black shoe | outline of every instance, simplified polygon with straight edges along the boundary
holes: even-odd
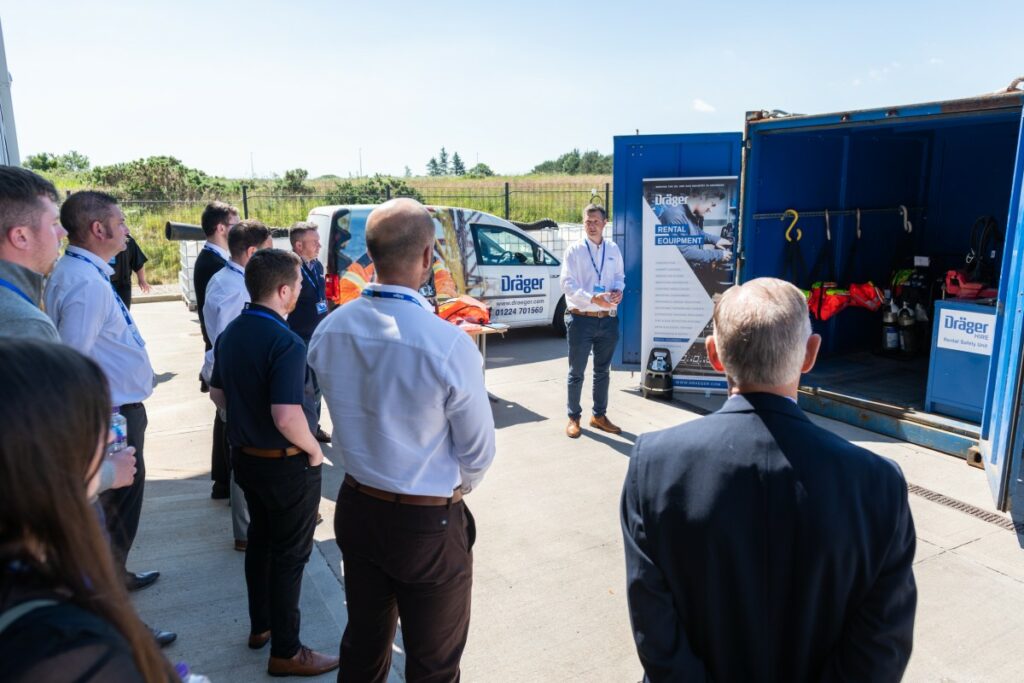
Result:
[[[230,498],[230,490],[228,486],[223,484],[214,483],[211,490],[211,498],[215,500],[222,500]]]
[[[155,640],[160,647],[165,647],[175,641],[178,635],[174,632],[166,631],[150,627],[149,628]]]
[[[125,575],[125,585],[128,591],[137,591],[148,587],[157,581],[160,575],[160,571],[151,571],[149,572],[134,573],[128,572]]]
[[[332,439],[331,435],[325,432],[322,428],[318,427],[315,436],[316,440],[321,443],[331,443]]]

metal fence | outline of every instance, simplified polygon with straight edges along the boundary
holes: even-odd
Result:
[[[605,206],[610,213],[614,209],[610,183],[586,184],[511,183],[499,181],[494,183],[457,181],[448,183],[411,183],[417,197],[427,204],[475,209],[511,220],[527,222],[548,218],[560,223],[580,223],[581,209],[591,201]],[[179,246],[164,239],[164,226],[168,221],[199,224],[202,212],[209,199],[160,199],[128,198],[120,202],[132,234],[150,260],[146,264],[148,280],[155,284],[176,282],[180,266]],[[336,204],[378,203],[393,197],[389,189],[384,189],[380,196],[369,194],[358,187],[353,194],[331,193],[291,195],[251,193],[244,187],[240,196],[226,196],[221,199],[239,208],[243,217],[256,218],[273,227],[285,227],[306,218],[310,209],[318,206]]]
[[[511,220],[529,222],[547,218],[560,222],[579,222],[582,208],[591,202],[603,205],[611,213],[613,207],[610,183],[596,186],[584,185],[515,184],[506,182],[491,186],[475,185],[462,188],[455,184],[435,185],[425,184],[413,186],[414,196],[427,204],[475,209]],[[252,217],[274,226],[287,226],[306,217],[310,209],[321,205],[379,203],[400,195],[393,195],[389,187],[373,195],[366,192],[291,195],[271,194],[251,194],[244,187],[240,206],[244,218]]]

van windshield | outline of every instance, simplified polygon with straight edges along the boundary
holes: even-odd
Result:
[[[328,273],[337,273],[345,270],[351,262],[356,261],[366,253],[365,228],[370,209],[353,209],[341,208],[336,211],[332,217],[329,243],[330,249],[328,260]]]

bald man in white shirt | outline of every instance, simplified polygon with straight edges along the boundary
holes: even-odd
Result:
[[[457,327],[437,317],[428,301],[417,291],[433,265],[434,226],[428,210],[412,199],[395,199],[376,208],[367,220],[366,241],[379,278],[357,298],[333,312],[316,328],[310,343],[308,361],[318,376],[331,416],[346,476],[339,495],[334,528],[343,555],[348,622],[341,644],[339,681],[386,682],[396,626],[400,616],[406,655],[406,681],[453,681],[459,678],[459,664],[468,633],[475,525],[462,497],[480,483],[495,454],[494,423],[484,384],[480,355],[470,337]]]

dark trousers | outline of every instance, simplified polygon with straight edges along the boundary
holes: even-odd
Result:
[[[211,456],[211,478],[214,483],[214,487],[226,493],[229,488],[230,481],[231,461],[230,450],[228,444],[226,422],[220,418],[219,411],[214,416]]]
[[[103,508],[115,561],[123,568],[137,533],[142,507],[145,484],[145,463],[143,455],[146,429],[148,425],[148,417],[144,406],[140,404],[134,408],[121,407],[121,413],[127,421],[127,444],[135,449],[136,466],[137,470],[132,486],[105,491],[98,497]]]
[[[409,683],[447,683],[460,680],[460,660],[468,637],[472,579],[472,548],[476,532],[472,516],[463,501],[447,507],[428,507],[392,503],[375,499],[342,485],[335,517],[336,537],[343,556],[348,622],[341,642],[338,681],[346,683],[382,683],[388,679],[397,620],[401,619],[406,656],[405,680]]]
[[[567,319],[567,334],[569,369],[568,378],[568,396],[567,411],[570,418],[579,419],[582,414],[581,400],[582,388],[589,356],[592,350],[594,359],[593,396],[592,414],[597,417],[605,415],[607,408],[611,361],[619,336],[618,317],[599,318],[568,314]]]
[[[132,286],[130,280],[127,285],[119,284],[115,285],[115,289],[127,308],[131,308],[132,294]]]
[[[310,467],[305,454],[273,459],[250,456],[232,448],[236,482],[244,492],[250,515],[245,563],[251,630],[253,634],[272,631],[271,656],[289,658],[299,651],[300,616],[299,603],[303,570],[312,550],[313,538],[321,492],[321,466]]]

